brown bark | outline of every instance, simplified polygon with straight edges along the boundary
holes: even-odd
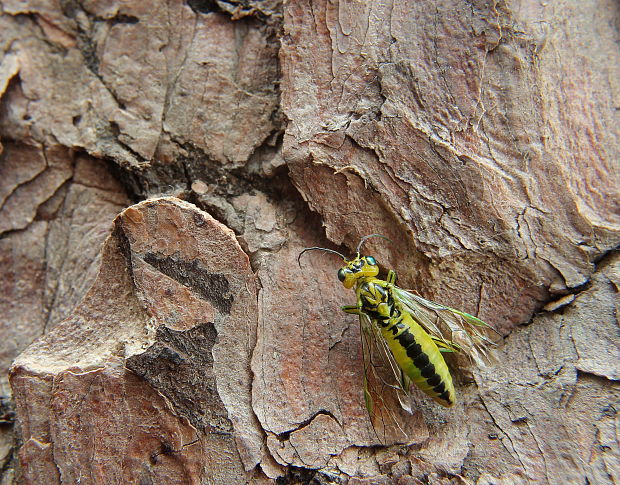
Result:
[[[613,483],[620,480],[617,423],[620,336],[617,314],[619,275],[618,159],[619,11],[616,2],[439,2],[214,1],[164,2],[68,2],[7,0],[0,6],[0,265],[2,269],[0,367],[0,483],[310,483]],[[390,404],[402,428],[379,439],[368,422],[362,389],[362,358],[357,318],[339,311],[354,298],[334,277],[340,261],[330,255],[310,253],[297,265],[302,247],[326,246],[351,254],[361,236],[379,232],[393,241],[369,240],[366,250],[399,275],[399,283],[424,296],[477,315],[495,326],[503,338],[493,353],[493,365],[472,370],[453,368],[459,403],[445,410],[414,391],[412,416]]]

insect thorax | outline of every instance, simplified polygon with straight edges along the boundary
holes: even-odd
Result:
[[[375,278],[365,278],[359,281],[357,289],[358,296],[361,302],[362,310],[371,318],[381,325],[387,324],[388,320],[394,317],[395,310],[393,298],[389,290],[386,286],[386,282]]]

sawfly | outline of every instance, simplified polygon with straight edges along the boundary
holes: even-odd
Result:
[[[364,361],[364,395],[366,407],[372,419],[376,394],[369,385],[369,375],[373,366],[372,359],[373,351],[380,355],[394,379],[388,386],[397,390],[402,407],[411,412],[406,402],[412,383],[433,400],[444,407],[453,407],[457,399],[450,372],[442,353],[463,353],[479,365],[483,365],[486,346],[494,343],[484,334],[492,327],[473,315],[430,301],[396,286],[396,273],[391,269],[385,279],[378,278],[379,267],[374,257],[359,253],[366,239],[377,237],[387,238],[379,234],[372,234],[363,237],[358,244],[355,257],[348,259],[337,251],[320,247],[305,248],[298,256],[298,263],[305,252],[317,250],[336,254],[343,259],[344,265],[337,271],[338,278],[347,289],[354,289],[356,296],[356,304],[341,307],[346,313],[358,315],[360,320]]]

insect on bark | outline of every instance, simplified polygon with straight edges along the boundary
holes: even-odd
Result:
[[[379,266],[373,256],[362,255],[360,251],[365,241],[374,237],[386,238],[379,234],[371,234],[363,237],[357,247],[355,257],[348,259],[337,251],[320,247],[305,248],[298,256],[298,263],[305,252],[318,250],[335,254],[343,258],[344,264],[338,271],[338,277],[346,289],[354,289],[356,296],[356,304],[342,307],[345,312],[358,315],[360,320],[364,360],[364,393],[366,407],[372,419],[374,404],[373,395],[378,395],[369,386],[368,374],[373,365],[371,357],[375,349],[394,374],[394,384],[388,385],[407,397],[412,383],[441,406],[453,407],[457,400],[451,374],[442,354],[447,352],[464,353],[479,365],[484,365],[485,347],[493,343],[485,334],[490,326],[473,315],[427,300],[395,285],[396,273],[391,269],[384,280],[379,277]],[[400,400],[405,410],[407,405]]]

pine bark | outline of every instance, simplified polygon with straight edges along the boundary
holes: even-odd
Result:
[[[77,483],[203,484],[258,483],[444,484],[613,483],[620,481],[618,434],[620,351],[617,303],[620,282],[618,192],[620,64],[620,12],[616,2],[449,1],[206,1],[170,2],[7,0],[0,7],[0,264],[3,276],[0,297],[0,484]],[[376,232],[390,239],[370,239],[365,248],[386,269],[396,269],[399,285],[434,300],[479,316],[499,331],[490,366],[453,370],[459,402],[445,410],[414,390],[411,416],[394,406],[400,432],[379,437],[370,424],[364,402],[362,352],[357,318],[339,310],[354,299],[335,277],[340,262],[333,254],[309,253],[297,264],[301,249],[320,245],[351,255],[361,237]]]

